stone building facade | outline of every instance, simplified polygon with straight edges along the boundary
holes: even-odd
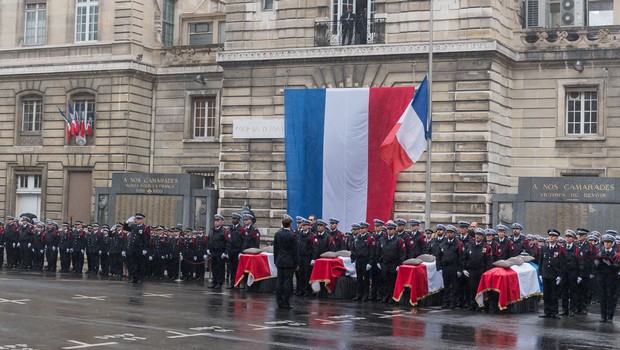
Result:
[[[0,216],[18,213],[21,203],[39,192],[40,216],[58,219],[87,218],[99,204],[85,188],[109,187],[114,172],[191,173],[205,177],[205,186],[219,189],[218,211],[226,215],[250,203],[261,228],[276,228],[287,206],[283,139],[233,139],[233,125],[236,120],[283,119],[285,88],[340,87],[372,87],[417,85],[428,71],[429,2],[398,0],[318,0],[313,2],[285,0],[104,0],[40,0],[12,0],[0,2],[0,117],[6,127],[0,129]],[[566,13],[555,1],[434,0],[433,126],[431,218],[433,223],[470,219],[485,224],[496,222],[494,196],[518,193],[519,178],[575,176],[620,178],[619,62],[620,6],[612,1],[576,2],[575,23],[563,23]],[[424,218],[426,154],[417,164],[400,175],[395,198],[394,216]],[[65,141],[65,124],[57,109],[66,111],[67,101],[94,101],[94,134],[85,146],[77,146],[73,140]],[[364,20],[355,29],[352,45],[342,45],[340,17],[349,4],[358,16],[366,9]],[[23,116],[31,117],[38,102],[41,109],[41,130],[24,130]],[[43,40],[35,34],[40,13],[44,19]]]

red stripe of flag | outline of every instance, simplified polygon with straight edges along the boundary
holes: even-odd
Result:
[[[396,182],[399,174],[393,174],[392,170],[381,157],[380,146],[393,128],[412,99],[415,87],[397,87],[393,88],[371,88],[369,95],[369,108],[368,112],[369,118],[368,169],[367,222],[372,222],[373,219],[378,218],[385,221],[391,218]]]

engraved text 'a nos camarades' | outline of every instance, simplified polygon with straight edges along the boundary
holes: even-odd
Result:
[[[566,202],[576,201],[579,202],[615,202],[617,199],[616,189],[618,186],[615,179],[606,179],[602,178],[590,179],[575,179],[561,178],[553,179],[533,178],[530,186],[531,200],[545,201]]]
[[[126,188],[141,189],[175,189],[178,183],[178,178],[158,177],[154,178],[138,177],[124,177],[124,185]]]

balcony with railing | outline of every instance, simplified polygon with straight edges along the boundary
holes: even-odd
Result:
[[[359,45],[374,44],[385,44],[385,19],[381,19],[361,20],[356,20],[353,24],[348,26],[339,21],[319,21],[315,22],[315,33],[314,40],[315,46]]]

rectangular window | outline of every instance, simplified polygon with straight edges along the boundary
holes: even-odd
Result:
[[[163,0],[162,19],[162,42],[164,46],[173,46],[174,21],[174,0]]]
[[[42,112],[42,100],[25,100],[22,105],[23,109],[22,116],[22,132],[41,132]]]
[[[264,10],[273,10],[273,0],[264,0]]]
[[[208,45],[213,43],[213,22],[204,22],[202,23],[189,23],[189,44],[192,46]]]
[[[193,123],[193,130],[192,132],[193,138],[198,138],[215,137],[216,125],[216,108],[215,97],[198,97],[193,99],[192,117]]]
[[[219,42],[220,44],[224,44],[226,41],[226,22],[224,21],[220,21],[219,23],[218,21],[219,37]]]
[[[32,213],[40,218],[42,186],[42,176],[39,174],[21,174],[16,176],[16,215],[19,215],[23,213]]]
[[[80,121],[84,120],[88,121],[88,117],[89,118],[93,117],[95,107],[95,103],[93,99],[77,98],[73,100],[73,108],[75,117]]]
[[[76,11],[76,26],[75,41],[77,42],[98,41],[98,20],[99,13],[98,0],[77,0]]]
[[[595,135],[598,131],[598,94],[596,90],[574,90],[566,92],[566,135]]]
[[[46,21],[46,3],[33,3],[31,4],[26,4],[25,13],[25,24],[24,41],[25,45],[41,45],[45,43]]]

